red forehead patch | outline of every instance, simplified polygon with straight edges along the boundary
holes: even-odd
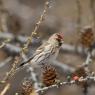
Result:
[[[57,35],[59,39],[63,39],[64,37],[62,33],[58,34]]]

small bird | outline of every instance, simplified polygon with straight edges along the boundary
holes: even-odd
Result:
[[[54,58],[55,60],[57,56],[61,46],[63,44],[64,40],[63,37],[64,39],[63,33],[56,33],[54,34],[44,43],[38,48],[37,49],[33,55],[32,57],[31,57],[26,61],[20,64],[20,67],[24,66],[25,64],[30,63],[32,65],[45,64],[52,59],[53,60]]]

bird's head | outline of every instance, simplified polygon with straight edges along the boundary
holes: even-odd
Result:
[[[56,35],[56,39],[58,42],[60,47],[63,43],[64,41],[64,38],[63,33],[57,33]]]
[[[57,33],[53,34],[50,38],[50,41],[54,40],[58,42],[59,46],[61,46],[62,45],[64,41],[64,37],[63,33]]]

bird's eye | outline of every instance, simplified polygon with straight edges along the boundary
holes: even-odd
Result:
[[[61,35],[57,34],[57,35],[59,39],[63,39],[63,37]]]

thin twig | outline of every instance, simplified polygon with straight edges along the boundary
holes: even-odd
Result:
[[[56,88],[60,87],[60,86],[68,84],[72,84],[76,82],[75,81],[72,81],[68,82],[61,82],[57,84],[56,84],[46,87],[36,90],[36,92],[43,92],[49,89]]]
[[[67,85],[76,84],[76,81],[74,80],[72,80],[68,82],[64,82],[64,81],[57,84],[52,85],[47,87],[44,87],[40,89],[36,90],[36,92],[43,92],[53,88],[59,88],[61,86]],[[79,78],[79,80],[77,81],[82,82],[83,82],[91,80],[91,81],[95,82],[95,76],[93,77],[88,77],[88,76],[85,78],[81,78],[83,77]]]
[[[6,60],[0,63],[0,68],[1,68],[7,64],[12,60],[12,57],[9,57],[5,59]]]
[[[5,42],[4,40],[0,46],[0,48],[2,48],[8,43],[12,40],[9,39],[6,39]]]
[[[6,73],[6,75],[3,80],[2,82],[5,83],[8,79],[9,81],[9,78],[13,76],[15,73],[16,67],[17,69],[17,65],[19,62],[19,58],[17,57],[16,56],[14,62],[10,71]]]
[[[8,38],[12,40],[14,39],[14,35],[12,33],[6,32],[0,32],[0,39],[8,39]]]
[[[86,50],[85,48],[83,53],[83,48],[81,46],[77,46],[77,50],[75,46],[75,45],[66,44],[64,43],[61,48],[61,50],[62,52],[75,53],[82,55],[87,55],[87,48]],[[1,49],[4,49],[9,52],[10,56],[12,54],[18,54],[21,50],[21,48],[16,46],[9,43],[7,43],[4,48]],[[93,48],[92,57],[94,57],[95,55],[95,51],[94,53],[95,48],[94,50]],[[36,44],[36,43],[35,42],[35,44]]]
[[[36,24],[34,29],[30,36],[29,37],[26,43],[26,45],[25,43],[23,49],[22,47],[22,52],[23,52],[27,51],[29,44],[32,42],[33,36],[37,35],[37,31],[39,27],[44,19],[46,14],[49,7],[49,2],[47,2],[49,1],[45,2],[45,7],[43,12],[40,17],[40,18]]]
[[[75,69],[76,68],[71,67],[68,65],[64,63],[62,63],[56,60],[54,60],[52,61],[53,65],[60,67],[63,71],[67,73],[70,72],[72,73]]]
[[[22,44],[26,43],[28,39],[28,37],[26,36],[18,35],[16,38],[15,35],[11,34],[13,33],[5,32],[0,32],[0,39],[3,39],[1,40],[6,39],[10,39],[15,42],[17,41],[18,42]],[[31,43],[34,45],[37,44],[41,44],[41,40],[39,39],[33,38]]]
[[[21,50],[21,48],[19,47],[8,43],[3,49],[7,51],[11,54],[16,54],[14,53],[18,54]]]
[[[10,84],[8,82],[0,94],[1,95],[5,95],[8,90],[9,90],[10,86]]]
[[[84,56],[88,55],[88,52],[86,47],[84,50],[84,51],[83,53],[83,48],[81,46],[77,46],[77,50],[75,46],[76,45],[64,44],[63,44],[61,48],[61,51],[66,52],[72,53],[76,53],[82,55],[86,55]],[[94,47],[91,55],[93,57],[95,57],[95,51],[94,53],[95,48]]]
[[[83,66],[88,66],[92,61],[91,57],[91,53],[89,52],[88,51],[87,57],[85,63],[83,63]]]
[[[77,46],[77,48],[77,50],[75,45],[66,44],[63,44],[61,48],[61,51],[65,52],[74,53],[81,54],[82,55],[86,55],[86,53],[87,55],[86,48],[83,53],[83,48],[81,46]]]

